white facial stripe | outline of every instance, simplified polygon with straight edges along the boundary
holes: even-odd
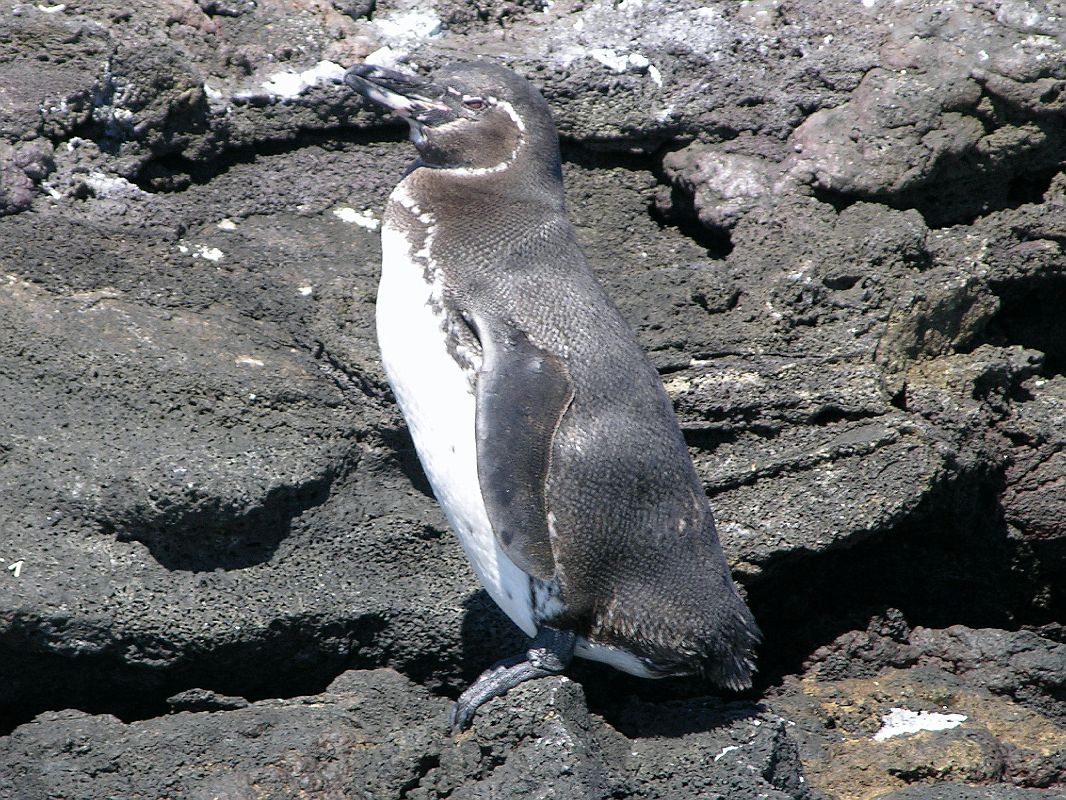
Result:
[[[498,164],[488,167],[475,168],[465,167],[450,168],[446,171],[452,174],[475,176],[497,173],[507,169],[517,158],[525,144],[525,133],[526,129],[520,117],[511,104],[506,101],[496,101],[496,106],[505,111],[514,123],[519,133],[518,141],[509,156]]]
[[[520,133],[524,135],[526,129],[522,120],[509,102],[505,101],[498,101],[496,105],[506,111],[513,121]],[[524,142],[524,136],[520,140],[519,144],[514,152],[515,156]]]

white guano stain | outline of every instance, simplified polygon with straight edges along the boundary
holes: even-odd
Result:
[[[204,245],[196,245],[193,256],[205,259],[209,261],[216,262],[220,261],[224,255],[222,251],[218,248]]]
[[[179,241],[176,248],[183,254],[191,255],[194,258],[200,258],[214,262],[218,262],[224,257],[224,253],[219,248],[201,244],[197,244],[191,245],[183,241]]]
[[[883,741],[896,736],[911,734],[923,731],[939,731],[952,729],[957,727],[967,720],[967,716],[960,714],[945,714],[934,712],[921,711],[917,712],[901,708],[891,708],[889,714],[882,716],[882,728],[872,737],[874,741]]]
[[[372,23],[386,41],[390,44],[416,42],[439,34],[442,30],[442,21],[436,14],[430,11],[413,10],[394,13],[380,18],[375,17]]]
[[[657,86],[662,87],[663,83],[661,71],[643,54],[639,52],[620,53],[610,48],[594,48],[587,51],[587,54],[618,75],[629,72],[647,75]]]
[[[737,745],[731,745],[725,747],[718,753],[713,757],[713,761],[716,762],[720,760],[724,756],[730,752],[735,751],[741,748]]]
[[[259,85],[271,95],[284,99],[293,99],[301,95],[304,91],[325,81],[342,81],[345,70],[342,66],[332,61],[322,60],[309,69],[298,72],[285,71],[274,73]]]
[[[372,210],[368,209],[358,211],[351,207],[343,206],[333,209],[332,213],[343,222],[355,224],[372,231],[378,230],[381,223]]]

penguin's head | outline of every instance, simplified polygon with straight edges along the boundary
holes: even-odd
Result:
[[[531,168],[553,181],[561,181],[558,138],[548,105],[538,91],[526,80],[510,70],[488,62],[471,62],[446,66],[429,79],[364,64],[349,68],[344,79],[356,92],[404,117],[411,127],[411,137],[425,166],[471,174],[499,173],[515,167]]]

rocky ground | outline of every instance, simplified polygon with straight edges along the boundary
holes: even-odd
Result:
[[[562,0],[332,0],[84,0],[38,4],[3,2],[0,27],[0,798],[811,798],[831,800],[1050,800],[1066,793],[1066,10],[1062,2]],[[489,663],[520,648],[523,639],[479,589],[429,492],[378,364],[372,326],[381,206],[412,154],[403,129],[332,80],[359,60],[424,70],[477,54],[509,64],[542,87],[562,131],[570,210],[592,262],[661,370],[720,522],[724,546],[766,636],[755,692],[718,698],[696,681],[644,682],[586,663],[489,704],[466,735],[446,731],[448,701]]]

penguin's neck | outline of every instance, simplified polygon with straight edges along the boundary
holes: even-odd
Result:
[[[548,212],[563,213],[565,204],[561,178],[556,179],[550,174],[543,174],[531,169],[524,151],[514,161],[495,171],[475,170],[459,167],[454,168],[432,167],[416,161],[409,169],[400,184],[415,203],[424,208],[470,209],[489,212],[512,205],[520,205],[527,208],[536,207]]]

